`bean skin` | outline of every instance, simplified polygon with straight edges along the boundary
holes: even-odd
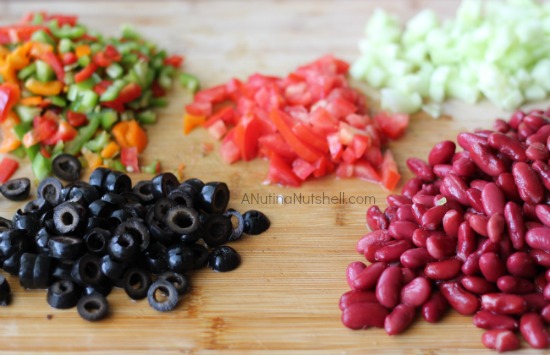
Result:
[[[528,203],[537,204],[542,201],[544,194],[544,189],[538,176],[534,170],[527,164],[522,162],[518,162],[513,165],[512,172],[518,191],[522,200]]]
[[[342,317],[342,323],[347,327],[351,329],[364,329],[372,327],[384,328],[384,320],[389,313],[387,309],[378,303],[356,303],[350,305],[343,310]]]
[[[399,267],[395,266],[390,266],[384,270],[381,275],[376,286],[376,296],[380,304],[388,308],[392,308],[396,306],[399,302],[400,294],[402,286],[403,280],[403,276],[401,271]]]
[[[480,307],[480,303],[477,297],[463,289],[457,282],[446,282],[440,285],[440,290],[442,294],[450,305],[458,312],[463,315],[471,315],[478,311]]]
[[[538,349],[544,349],[548,347],[548,339],[549,335],[545,328],[543,321],[540,315],[535,313],[528,313],[523,315],[520,320],[520,331],[525,340],[528,342],[531,347]]]
[[[428,322],[433,323],[439,322],[442,318],[449,307],[449,305],[447,301],[440,291],[435,291],[430,298],[422,307],[422,315],[424,319]]]

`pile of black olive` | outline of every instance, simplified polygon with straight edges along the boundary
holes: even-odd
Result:
[[[243,233],[251,235],[260,234],[270,227],[269,219],[261,212],[252,210],[241,215],[238,211],[227,208],[230,197],[228,186],[222,182],[205,183],[198,179],[189,179],[180,184],[172,173],[162,173],[147,181],[141,181],[133,186],[130,177],[123,173],[99,167],[90,176],[89,183],[77,181],[65,186],[57,178],[47,178],[38,185],[37,197],[18,210],[11,221],[0,217],[0,261],[3,269],[13,275],[18,275],[21,285],[28,289],[48,289],[47,300],[52,307],[64,309],[76,306],[82,318],[92,321],[104,318],[109,312],[106,298],[113,286],[123,288],[131,299],[148,298],[150,306],[159,311],[169,311],[177,305],[179,298],[189,290],[189,272],[209,265],[215,271],[230,271],[240,265],[240,255],[225,243],[242,238]],[[6,280],[0,274],[0,305],[9,303],[10,289]]]

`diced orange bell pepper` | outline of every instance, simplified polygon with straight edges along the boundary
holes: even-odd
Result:
[[[25,87],[31,92],[36,95],[49,96],[55,96],[59,94],[62,90],[64,85],[61,81],[52,81],[44,83],[32,78],[25,82]]]
[[[78,45],[75,49],[75,53],[78,58],[91,54],[91,50],[89,46],[85,44],[81,45]]]
[[[184,115],[183,124],[183,131],[185,135],[189,134],[192,130],[198,126],[202,125],[205,121],[207,119],[203,116],[199,116],[193,115],[187,113]]]
[[[23,98],[19,100],[18,104],[26,106],[38,106],[43,102],[43,98],[40,96],[33,96],[29,97]]]
[[[123,121],[118,123],[112,128],[112,132],[117,142],[121,148],[125,148],[136,147],[139,153],[143,152],[148,142],[146,133],[134,119],[130,121]]]
[[[19,123],[18,117],[14,114],[10,112],[7,119],[0,124],[0,130],[1,134],[0,139],[0,153],[7,153],[12,151],[16,149],[21,145],[21,141],[17,137],[12,129]]]
[[[97,154],[90,151],[86,149],[82,149],[82,153],[90,169],[93,170],[101,166],[102,166],[103,162],[102,158]]]
[[[117,155],[120,151],[120,146],[116,143],[112,141],[111,140],[102,150],[100,156],[105,159],[110,159]]]

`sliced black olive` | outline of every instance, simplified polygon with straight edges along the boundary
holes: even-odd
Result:
[[[7,306],[11,301],[11,289],[9,284],[5,277],[2,275],[0,275],[0,306]]]
[[[209,257],[208,264],[214,271],[223,272],[231,271],[235,269],[239,266],[241,262],[241,258],[237,251],[232,248],[228,246],[220,246],[222,247],[217,247],[210,252]]]
[[[91,286],[86,286],[83,291],[84,296],[85,295],[90,295],[94,293],[98,293],[106,297],[111,293],[113,286],[112,282],[106,279],[105,280],[97,285]]]
[[[121,193],[119,196],[121,196],[126,202],[127,203],[137,203],[141,205],[143,204],[143,202],[141,198],[138,194],[134,193],[133,190],[132,191],[126,192]]]
[[[137,268],[132,268],[125,272],[123,282],[123,286],[125,291],[130,298],[136,300],[142,299],[147,296],[147,292],[152,282],[151,277],[149,273],[141,269]]]
[[[26,231],[14,229],[11,229],[0,232],[0,257],[4,258],[8,258],[15,253],[20,251],[27,252],[31,250],[32,246],[32,237],[28,237]]]
[[[202,226],[198,225],[200,226],[194,231],[190,233],[183,234],[179,236],[179,241],[186,244],[193,244],[203,237],[203,235],[204,235]]]
[[[100,258],[94,254],[88,253],[79,258],[73,265],[71,272],[72,277],[75,282],[83,286],[91,286],[98,285],[104,280],[104,276],[101,272],[101,265]]]
[[[50,203],[50,205],[54,207],[58,205],[62,200],[62,193],[63,185],[58,179],[51,177],[42,180],[37,189],[37,193],[39,197],[43,198]]]
[[[260,234],[269,229],[270,225],[270,221],[267,216],[263,213],[259,211],[255,210],[251,210],[243,213],[244,225],[244,233],[251,235],[256,235]]]
[[[135,240],[138,245],[140,250],[142,251],[146,250],[149,245],[150,241],[150,236],[149,231],[145,224],[141,220],[133,218],[126,221],[120,224],[117,228],[115,232],[116,235],[126,234],[130,234]]]
[[[176,202],[170,199],[166,198],[160,198],[155,202],[154,207],[154,217],[158,220],[160,221],[164,221],[166,215],[169,209],[176,206]]]
[[[8,181],[4,184],[0,186],[0,193],[7,199],[14,201],[21,201],[27,199],[29,195],[30,191],[30,187],[31,183],[29,178],[19,178],[13,179]]]
[[[195,232],[199,226],[199,217],[197,212],[193,209],[177,205],[168,210],[164,219],[165,225],[172,231],[177,234],[187,234]]]
[[[104,191],[111,192],[119,194],[123,192],[131,191],[132,187],[132,183],[130,177],[123,173],[115,171],[112,171],[107,174],[103,184]]]
[[[39,252],[45,253],[49,253],[48,241],[52,236],[45,227],[43,227],[36,233],[35,238],[35,243],[37,248]]]
[[[168,269],[167,254],[167,248],[163,244],[156,242],[157,243],[152,243],[144,253],[144,262],[148,270],[154,274],[160,274]]]
[[[49,287],[50,281],[50,272],[51,260],[49,256],[45,254],[38,254],[35,261],[33,273],[33,278],[34,288],[39,289],[45,289]]]
[[[109,255],[104,255],[101,259],[100,263],[101,271],[105,276],[112,280],[122,279],[127,268],[127,264],[113,260]]]
[[[70,154],[63,153],[55,157],[52,162],[52,166],[53,172],[55,176],[63,180],[68,181],[75,181],[79,179],[81,175],[82,170],[82,166],[78,158]]]
[[[5,230],[12,229],[13,227],[12,221],[3,217],[0,216],[0,232]]]
[[[230,193],[227,185],[223,182],[210,182],[205,184],[201,191],[201,208],[209,213],[223,213],[226,209],[230,199]]]
[[[102,254],[102,255],[106,253],[108,249],[108,244],[111,237],[111,233],[107,230],[99,228],[93,228],[84,236],[84,240],[86,245],[87,250],[92,253],[98,254]]]
[[[140,249],[138,242],[134,238],[131,234],[126,233],[124,234],[116,235],[112,237],[109,243],[108,250],[110,256],[116,261],[123,262],[130,261],[133,257],[139,253]]]
[[[165,245],[171,244],[177,236],[177,235],[166,227],[163,222],[154,219],[148,223],[150,234],[152,239]]]
[[[171,283],[176,289],[179,295],[182,295],[186,293],[189,289],[189,279],[186,275],[169,271],[159,275],[159,279],[162,279],[167,281]]]
[[[224,216],[229,217],[232,221],[232,223],[233,227],[232,232],[229,238],[229,241],[232,241],[237,240],[241,238],[244,230],[244,226],[245,224],[244,219],[240,212],[237,211],[233,209],[228,209],[224,214]]]
[[[166,173],[162,173],[155,176],[151,181],[153,188],[153,193],[154,197],[158,199],[163,197],[167,197],[170,192],[178,187],[179,183],[178,178],[173,174],[168,172]]]
[[[201,191],[205,184],[203,181],[197,178],[191,178],[186,180],[179,186],[182,187],[186,187],[186,186],[190,187],[196,191],[198,194]]]
[[[135,202],[129,202],[123,207],[126,209],[131,211],[134,216],[143,219],[145,218],[147,211],[147,210],[143,204]]]
[[[88,205],[88,209],[91,215],[97,217],[106,218],[110,216],[113,210],[113,205],[107,202],[100,199],[97,199]]]
[[[28,253],[24,253],[21,257],[20,262],[19,277],[19,281],[22,287],[28,289],[35,289],[34,278],[34,271],[35,263],[37,256],[36,254]]]
[[[200,269],[206,266],[208,262],[208,255],[209,257],[208,249],[202,245],[198,244],[195,244],[191,246],[191,247],[194,257],[193,265],[193,269]]]
[[[80,205],[76,203],[72,202],[65,202],[55,207],[53,219],[58,232],[65,235],[74,233],[78,231],[82,227],[82,223],[84,223],[85,213]]]
[[[79,202],[86,205],[100,198],[100,192],[97,187],[91,185],[83,181],[76,181],[71,185],[67,187],[68,191],[67,196],[65,196],[65,201],[70,201]],[[84,203],[81,201],[84,200]]]
[[[111,171],[110,169],[106,168],[99,167],[95,169],[94,169],[89,178],[89,184],[96,187],[97,188],[101,191],[103,191],[104,182],[106,177]]]
[[[53,259],[53,266],[50,273],[51,278],[61,280],[68,280],[73,281],[71,273],[74,262],[73,260],[57,259]]]
[[[24,253],[23,251],[19,250],[4,260],[2,267],[4,270],[12,275],[18,275],[20,268],[20,264],[21,258]]]
[[[117,225],[119,225],[125,221],[135,216],[131,213],[134,211],[131,212],[124,208],[113,210],[109,218],[111,220],[117,219]]]
[[[50,255],[51,257],[61,259],[70,259],[74,260],[83,254],[85,250],[85,245],[83,239],[78,237],[64,236],[54,236],[49,239],[48,244]]]
[[[23,209],[22,209],[25,214],[32,214],[38,217],[39,218],[43,215],[48,211],[52,209],[52,207],[48,201],[43,198],[39,197],[39,198],[33,200],[24,205]]]
[[[13,228],[17,230],[23,230],[30,234],[36,233],[40,228],[40,222],[36,215],[32,214],[22,214],[16,213],[13,218]]]
[[[89,217],[87,223],[87,230],[94,229],[92,228],[97,228],[108,229],[109,227],[108,219],[101,217]]]
[[[120,206],[121,206],[127,203],[126,199],[119,194],[118,194],[110,192],[104,194],[101,198],[101,200],[102,200],[109,203],[113,205]]]
[[[108,303],[105,297],[98,293],[92,293],[94,294],[84,296],[80,298],[77,304],[77,310],[80,316],[84,319],[88,321],[96,321],[100,320],[104,318],[108,315],[109,309]]]
[[[141,200],[144,204],[148,204],[154,202],[155,198],[153,194],[153,185],[151,181],[140,181],[134,186],[132,191],[138,196],[139,196]]]
[[[183,189],[182,189],[177,188],[173,190],[168,194],[168,198],[176,202],[176,204],[184,207],[193,208],[194,206],[194,202],[192,194],[190,192]]]
[[[210,247],[217,246],[228,242],[233,230],[233,226],[230,218],[223,215],[215,214],[208,217],[203,226],[203,239],[206,244]]]
[[[167,251],[168,266],[170,270],[180,273],[194,269],[194,255],[193,250],[189,246],[181,244],[176,244],[169,247]]]
[[[76,306],[80,296],[80,291],[76,285],[72,281],[68,280],[60,280],[55,282],[48,288],[47,299],[48,304],[52,307],[58,309],[68,309]]]
[[[162,279],[159,279],[152,284],[149,289],[147,295],[150,306],[154,309],[161,312],[166,312],[174,309],[176,306],[179,300],[178,292],[174,285],[166,280]]]

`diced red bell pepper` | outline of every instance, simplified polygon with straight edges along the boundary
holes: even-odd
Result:
[[[124,104],[128,103],[140,97],[142,93],[142,89],[140,85],[136,83],[132,82],[131,82],[124,87],[119,94],[118,98],[114,101],[117,101]]]
[[[154,98],[155,97],[160,97],[165,96],[166,92],[166,90],[160,86],[160,85],[157,80],[156,80],[152,82],[151,89]]]
[[[48,145],[55,145],[60,141],[65,142],[73,140],[78,134],[77,130],[67,122],[63,121],[60,121],[57,130],[55,134],[46,139],[42,140],[42,143]]]
[[[52,52],[51,51],[47,51],[42,55],[41,59],[45,62],[52,68],[55,73],[57,78],[60,82],[64,83],[65,73],[63,66],[61,62],[57,56]]]
[[[23,42],[30,40],[33,33],[39,30],[44,29],[44,27],[40,25],[24,25],[15,24],[17,25],[12,25],[0,27],[0,45],[13,44]]]
[[[113,61],[108,57],[104,51],[100,51],[100,52],[95,53],[92,58],[92,62],[90,63],[94,63],[99,67],[107,67],[112,64]]]
[[[67,121],[71,126],[75,127],[79,127],[87,123],[87,115],[69,110],[67,112]]]
[[[19,163],[15,160],[8,157],[4,157],[0,163],[0,183],[6,183],[11,177],[19,167]]]
[[[165,57],[164,64],[166,65],[170,65],[176,68],[179,68],[182,64],[184,60],[184,57],[180,55],[173,55],[166,58]]]
[[[90,62],[87,66],[74,75],[74,79],[76,83],[78,83],[86,80],[92,76],[95,72],[97,70],[97,66],[94,62]]]
[[[109,44],[105,47],[104,51],[106,58],[107,58],[112,62],[117,62],[121,60],[122,58],[122,56],[114,46],[110,44]]]
[[[2,83],[0,86],[0,123],[4,121],[8,116],[13,106],[19,101],[21,93],[19,86],[15,84],[11,83]]]
[[[102,95],[112,84],[112,81],[108,80],[102,80],[94,86],[94,90],[98,95]]]
[[[58,124],[56,120],[46,115],[41,116],[34,117],[33,124],[33,130],[32,132],[36,141],[39,142],[43,142],[49,140],[53,138],[58,129]]]
[[[141,172],[140,171],[138,160],[138,151],[137,147],[127,147],[121,149],[121,160],[122,164],[126,167],[129,172],[137,173]]]

